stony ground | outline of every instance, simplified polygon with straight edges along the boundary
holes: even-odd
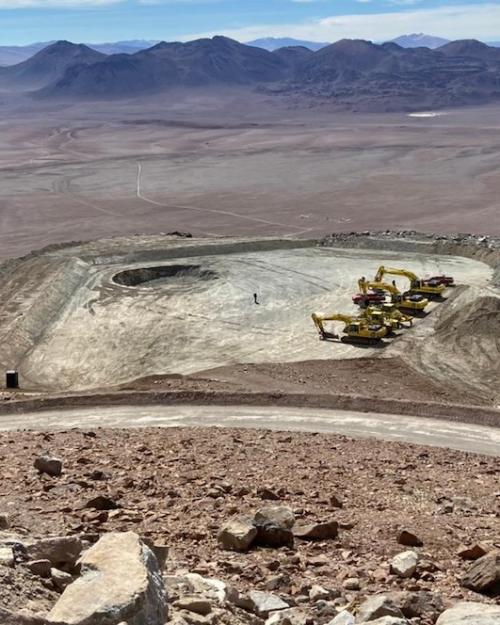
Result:
[[[170,548],[168,569],[172,572],[182,569],[231,582],[240,590],[263,589],[291,597],[304,596],[304,589],[314,584],[342,591],[351,601],[382,590],[430,590],[442,593],[447,602],[465,598],[484,601],[489,599],[460,587],[459,579],[469,565],[456,555],[460,545],[481,542],[500,548],[500,463],[498,459],[445,450],[324,435],[240,430],[188,429],[69,431],[58,433],[5,433],[0,436],[0,511],[9,514],[12,533],[31,536],[83,533],[92,538],[103,532],[132,530]],[[256,549],[244,554],[221,551],[216,542],[217,531],[226,519],[237,513],[251,513],[270,502],[291,506],[299,523],[334,519],[340,522],[339,538],[315,543],[296,541],[294,548]],[[53,601],[54,593],[45,579],[27,582],[25,570],[1,566],[0,605],[20,608],[28,603],[46,608]],[[397,534],[404,527],[423,540],[417,576],[404,580],[390,573],[389,564],[392,557],[406,548],[397,543]],[[58,478],[38,474],[32,463],[45,451],[63,460],[63,474]],[[99,495],[108,496],[118,507],[112,510],[96,510],[86,504]],[[345,589],[346,579],[357,578],[359,590]]]

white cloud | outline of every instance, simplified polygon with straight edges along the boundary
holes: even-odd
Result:
[[[125,0],[0,0],[0,9],[10,9],[51,8],[70,8],[91,7],[122,3]]]
[[[240,41],[247,41],[263,37],[291,37],[299,39],[318,41],[334,41],[344,38],[358,38],[381,41],[391,39],[405,33],[418,32],[427,32],[451,39],[476,38],[487,40],[500,40],[500,4],[486,3],[484,4],[468,4],[428,9],[396,10],[384,13],[340,15],[294,24],[272,25],[259,25],[219,32],[189,34],[182,37],[183,41],[203,36],[212,36],[216,34],[222,34]]]

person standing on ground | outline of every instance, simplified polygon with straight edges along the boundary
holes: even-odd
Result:
[[[258,296],[257,293],[255,293],[253,294],[254,302],[257,306],[258,305],[260,304],[258,300]]]

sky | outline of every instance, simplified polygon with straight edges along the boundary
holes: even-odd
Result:
[[[22,45],[33,42],[65,39],[77,42],[95,43],[135,39],[160,40],[187,40],[203,36],[224,35],[243,41],[264,37],[289,37],[325,42],[332,42],[345,37],[384,41],[406,33],[423,32],[452,39],[475,38],[485,41],[500,41],[500,0],[235,0],[0,0],[0,45]]]

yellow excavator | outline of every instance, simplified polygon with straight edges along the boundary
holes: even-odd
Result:
[[[339,340],[345,343],[362,344],[371,345],[379,343],[387,334],[387,327],[378,323],[372,323],[364,318],[359,318],[337,313],[326,315],[319,313],[313,313],[312,318],[318,331],[320,340]],[[342,331],[345,336],[341,337],[333,332],[329,332],[325,330],[324,325],[325,321],[339,321],[344,323],[344,327]]]
[[[369,306],[362,311],[361,315],[371,321],[378,321],[386,326],[388,329],[393,331],[402,328],[406,322],[409,326],[413,326],[413,317],[404,313],[391,303],[381,303],[383,304]]]
[[[373,305],[365,308],[361,312],[360,317],[365,319],[371,323],[385,326],[387,331],[387,336],[393,335],[395,331],[403,327],[405,322],[409,322],[411,326],[413,321],[412,317],[405,315],[392,304],[382,304],[378,306]]]
[[[362,277],[358,281],[360,293],[352,299],[354,302],[361,306],[365,306],[369,302],[372,295],[382,292],[386,292],[390,294],[392,304],[400,310],[409,312],[413,314],[422,314],[428,304],[428,300],[421,295],[408,293],[401,293],[397,287],[393,285],[377,281],[371,282]],[[379,301],[377,305],[383,305],[384,301]]]
[[[440,298],[445,290],[446,288],[445,284],[439,283],[435,283],[429,280],[424,280],[419,278],[411,271],[403,269],[398,269],[382,266],[380,266],[374,280],[376,282],[383,282],[385,275],[401,276],[407,278],[410,283],[409,293],[428,296],[435,298]]]

